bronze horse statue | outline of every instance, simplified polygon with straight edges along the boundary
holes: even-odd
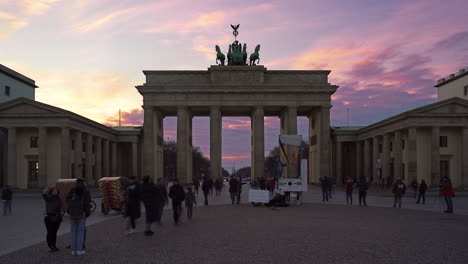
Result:
[[[224,66],[225,64],[225,56],[221,51],[218,45],[216,45],[215,48],[217,53],[216,62],[219,66],[220,65]],[[218,62],[219,60],[220,64],[218,64]]]
[[[255,49],[254,54],[253,52],[250,56],[250,64],[251,66],[255,66],[256,64],[255,62],[259,63],[259,55],[260,45],[257,45]]]

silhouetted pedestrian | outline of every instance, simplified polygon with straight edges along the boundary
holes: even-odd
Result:
[[[364,206],[367,206],[366,201],[367,192],[368,188],[368,184],[365,178],[366,177],[361,177],[357,185],[359,193],[359,203],[360,207],[363,203]]]
[[[6,216],[7,214],[11,215],[12,209],[12,199],[13,193],[9,185],[6,185],[2,192],[2,197],[1,197],[3,204],[3,215]]]
[[[233,204],[237,201],[238,204],[240,202],[237,200],[239,196],[238,197],[239,184],[240,184],[237,178],[233,176],[231,176],[229,183],[229,190],[232,203]]]
[[[447,208],[448,209],[443,212],[447,213],[453,213],[453,204],[452,197],[454,196],[454,192],[452,187],[452,183],[449,177],[446,176],[441,179],[441,185],[440,183],[441,189],[442,195],[443,195],[446,202]]]
[[[191,187],[188,187],[187,190],[188,190],[186,194],[185,200],[185,204],[187,208],[187,219],[191,220],[192,219],[193,211],[193,206],[196,205],[196,198],[194,192],[193,192]]]
[[[328,201],[329,197],[329,181],[327,176],[324,176],[319,179],[321,185],[322,195],[322,201]]]
[[[60,250],[56,247],[57,233],[62,221],[62,217],[61,213],[62,209],[62,205],[61,200],[59,196],[58,190],[55,188],[45,188],[42,193],[43,199],[45,200],[46,210],[46,214],[44,218],[44,221],[47,231],[46,241],[49,248],[49,252],[55,252]]]
[[[354,183],[352,178],[350,177],[346,177],[345,182],[346,200],[347,204],[351,204],[352,206],[352,199],[353,185]]]
[[[185,192],[183,188],[179,183],[177,179],[173,180],[173,184],[170,188],[169,192],[169,196],[172,200],[172,207],[173,211],[174,223],[175,225],[179,224],[179,219],[182,212],[182,203],[185,199]]]
[[[397,202],[399,204],[399,208],[401,208],[402,200],[402,198],[406,191],[406,187],[401,178],[398,178],[396,182],[393,187],[394,201],[393,207],[396,207]]]
[[[206,177],[202,184],[202,189],[204,196],[204,205],[208,205],[208,196],[211,189],[211,184],[209,179],[207,178]]]
[[[162,218],[164,210],[164,206],[168,205],[169,200],[168,198],[168,194],[165,181],[163,178],[159,178],[156,186],[158,189],[162,198],[162,206],[159,206],[161,204],[158,204],[157,210],[158,210],[157,218],[156,220],[159,225],[162,225]]]
[[[141,216],[140,199],[140,189],[138,186],[135,176],[131,176],[129,185],[126,189],[126,203],[127,207],[126,209],[125,216],[129,218],[126,229],[126,234],[131,234],[136,232],[136,220]]]
[[[427,184],[426,186],[425,180],[422,180],[420,185],[419,186],[419,193],[418,198],[416,203],[419,204],[421,197],[422,199],[422,203],[425,204],[425,193],[427,189]]]

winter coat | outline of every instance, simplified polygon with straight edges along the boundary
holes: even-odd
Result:
[[[236,178],[232,178],[229,182],[229,192],[231,193],[235,193],[239,191],[239,182]]]
[[[126,198],[127,208],[125,216],[129,216],[136,219],[140,217],[141,216],[140,199],[140,189],[136,183],[132,183],[134,184],[129,185],[126,190]]]
[[[320,179],[320,183],[323,190],[328,190],[329,188],[329,182],[328,178],[322,177]]]
[[[156,184],[156,186],[160,191],[164,203],[163,206],[168,204],[168,194],[167,189],[165,184]]]
[[[12,193],[11,189],[7,188],[5,188],[2,192],[1,200],[12,200]]]
[[[169,196],[173,201],[174,202],[179,203],[184,201],[185,197],[185,192],[183,188],[180,184],[176,184],[172,186],[171,187],[169,191]]]
[[[419,186],[419,192],[421,193],[425,193],[427,189],[427,185],[425,183],[421,183]]]
[[[362,192],[366,192],[368,189],[368,184],[366,180],[362,180],[358,182],[357,186],[359,191]]]
[[[404,183],[402,182],[396,182],[393,187],[393,193],[395,196],[399,196],[400,197],[404,195],[406,190],[406,187]]]
[[[202,186],[202,187],[203,192],[209,192],[209,191],[211,188],[211,182],[208,180],[204,180]]]
[[[61,201],[60,197],[51,193],[47,193],[49,194],[44,194],[42,195],[46,205],[46,215],[61,215],[62,204]]]
[[[194,205],[195,204],[196,206],[196,198],[194,192],[187,192],[185,196],[185,205],[188,207],[190,207]]]
[[[152,183],[143,183],[141,187],[141,199],[143,202],[145,207],[146,215],[147,222],[153,222],[157,220],[158,213],[158,209],[164,207],[165,203],[162,190],[157,186]]]
[[[447,177],[444,177],[441,181],[441,187],[442,195],[446,197],[451,196],[453,196],[454,192],[452,186],[451,180]]]
[[[221,190],[223,185],[222,181],[219,179],[217,179],[215,183],[215,186],[216,190]]]
[[[80,190],[76,188],[72,188],[69,192],[66,198],[68,206],[69,216],[70,214],[70,219],[74,220],[78,220],[86,218],[90,215],[90,207],[91,199],[89,191],[85,187]]]
[[[345,186],[346,192],[352,192],[353,190],[353,180],[350,178],[348,178],[345,183]]]

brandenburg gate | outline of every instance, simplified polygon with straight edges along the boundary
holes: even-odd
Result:
[[[338,87],[328,83],[329,70],[268,70],[263,66],[254,64],[259,58],[260,44],[255,48],[255,52],[250,57],[250,65],[247,65],[246,43],[242,46],[236,39],[230,46],[227,54],[228,66],[224,66],[225,56],[216,45],[218,64],[202,71],[143,71],[146,77],[146,82],[136,88],[143,97],[144,120],[143,153],[143,175],[150,175],[155,179],[163,177],[163,117],[170,116],[177,116],[177,178],[183,184],[192,184],[192,118],[196,116],[210,116],[210,177],[214,179],[222,177],[222,116],[249,116],[251,120],[251,176],[257,178],[264,176],[265,145],[264,140],[264,116],[280,116],[280,135],[297,135],[297,116],[305,116],[309,117],[309,181],[317,181],[320,176],[330,176],[331,161],[330,140],[330,119],[331,97]],[[297,178],[297,165],[289,164],[284,171],[283,177]],[[292,148],[286,148],[286,152],[291,156]],[[236,36],[238,25],[234,28],[234,36]]]

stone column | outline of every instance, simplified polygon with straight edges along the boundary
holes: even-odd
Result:
[[[86,157],[85,161],[86,161],[85,171],[85,175],[84,177],[91,186],[95,185],[95,184],[92,173],[93,173],[93,168],[92,149],[93,139],[92,135],[88,133],[86,137],[86,149],[85,153]]]
[[[109,145],[109,140],[107,139],[103,139],[103,177],[110,177],[110,165],[109,158],[110,160]]]
[[[395,179],[402,178],[403,174],[402,157],[402,142],[401,131],[395,131],[394,136],[393,147],[394,167],[394,173]]]
[[[117,177],[117,142],[113,141],[111,141],[111,176],[113,177]]]
[[[83,177],[82,172],[82,151],[83,153],[82,144],[82,132],[80,131],[75,131],[75,145],[74,143],[75,151],[75,158],[74,167],[75,175],[74,173],[75,178],[79,178]]]
[[[251,117],[251,124],[252,142],[251,169],[251,173],[253,178],[258,179],[264,176],[264,149],[265,151],[264,144],[264,109],[261,107],[256,107],[253,111]]]
[[[61,131],[61,174],[60,178],[65,178],[63,179],[71,178],[70,174],[71,172],[71,163],[70,156],[71,150],[70,129],[66,127],[63,127]]]
[[[433,126],[432,129],[431,151],[431,182],[428,186],[434,186],[439,184],[440,180],[440,127]]]
[[[385,133],[383,136],[382,151],[382,176],[386,181],[390,174],[390,138],[388,133]]]
[[[281,128],[281,135],[297,135],[297,108],[292,106],[288,106],[281,114],[280,118]],[[285,175],[286,178],[298,178],[298,163],[301,162],[297,160],[298,156],[293,155],[294,151],[297,151],[298,147],[294,146],[289,146],[285,145],[284,148],[287,154],[289,161],[287,165],[284,169],[283,176]],[[285,156],[280,158],[282,158],[282,162],[286,162]]]
[[[362,170],[362,145],[361,141],[358,141],[354,144],[356,144],[356,179],[360,179],[363,175]]]
[[[411,182],[413,179],[417,179],[417,140],[416,135],[417,137],[417,131],[415,127],[413,127],[408,129],[407,152],[408,162],[407,167],[408,165],[408,176],[407,183]]]
[[[463,127],[462,129],[461,127],[462,139],[462,176],[461,180],[462,184],[464,187],[468,186],[468,127]]]
[[[219,106],[214,106],[210,108],[210,173],[213,180],[220,178],[222,179],[222,114]]]
[[[373,181],[375,184],[379,184],[379,180],[381,179],[382,175],[379,174],[379,169],[377,166],[377,161],[379,158],[379,140],[377,136],[375,136],[372,138],[373,144],[373,151],[372,155],[373,157],[371,162],[372,166],[372,173],[371,177],[373,177]]]
[[[163,142],[164,144],[163,121],[164,117],[162,113],[157,110],[153,110],[153,138],[154,150],[153,148],[154,154],[153,161],[154,165],[153,169],[154,171],[151,176],[154,177],[154,182],[156,182],[158,178],[164,178],[164,164],[163,159],[164,151],[164,147]]]
[[[8,149],[7,156],[7,167],[8,165],[6,180],[6,184],[7,184],[13,187],[19,187],[17,179],[17,129],[14,127],[9,127],[8,130],[8,141],[7,145]]]
[[[320,132],[319,143],[320,141],[319,148],[319,157],[320,169],[319,176],[330,176],[331,157],[330,146],[331,145],[330,140],[330,110],[331,106],[322,106],[320,111]],[[340,146],[340,156],[341,154],[341,144]],[[337,177],[337,180],[342,180]]]
[[[343,184],[342,164],[342,142],[337,141],[336,144],[336,175],[337,185],[342,184]]]
[[[47,127],[39,127],[38,132],[38,161],[39,165],[38,170],[38,184],[40,188],[42,188],[52,183],[54,179],[48,178],[47,167]]]
[[[154,177],[154,157],[155,143],[154,134],[155,136],[154,127],[154,111],[152,107],[144,107],[144,111],[143,138],[142,150],[143,154],[142,158],[143,162],[143,176],[147,176]]]
[[[132,142],[132,176],[138,177],[138,145],[136,142]]]
[[[96,182],[101,178],[103,177],[102,170],[102,163],[103,165],[102,156],[102,138],[98,137],[96,137],[95,146],[95,178]]]
[[[370,153],[370,139],[365,139],[364,142],[364,177],[365,177],[367,181],[369,181],[372,174],[371,173],[371,167],[372,159]]]
[[[192,180],[192,169],[191,164],[192,156],[190,142],[191,144],[191,116],[189,111],[187,107],[183,106],[177,108],[177,177],[180,183],[184,185],[191,184]]]

